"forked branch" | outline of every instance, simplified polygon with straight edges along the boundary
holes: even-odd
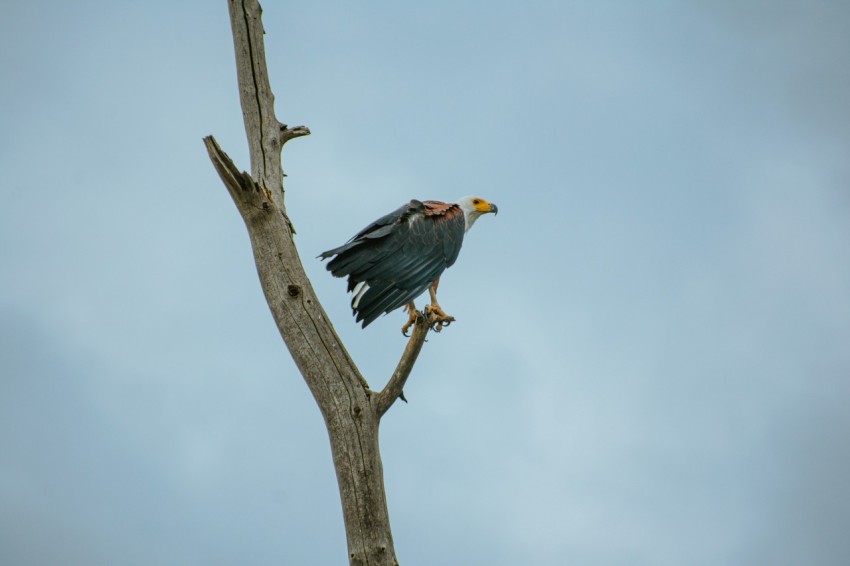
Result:
[[[281,150],[287,141],[311,133],[305,126],[290,128],[278,121],[274,112],[274,97],[270,88],[263,43],[262,11],[257,0],[228,0],[233,36],[240,96],[251,161],[251,174],[239,170],[211,135],[203,138],[209,157],[230,194],[246,225],[263,291],[276,324],[296,364],[318,405],[326,423],[341,498],[347,538],[349,563],[353,565],[384,566],[397,565],[386,502],[378,440],[379,420],[398,398],[424,343],[429,327],[424,319],[417,322],[396,370],[381,393],[371,391],[333,328],[306,275],[292,237],[293,233],[284,204]]]

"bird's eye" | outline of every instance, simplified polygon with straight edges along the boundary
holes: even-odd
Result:
[[[472,203],[476,205],[480,203],[480,200],[478,199],[474,199]]]

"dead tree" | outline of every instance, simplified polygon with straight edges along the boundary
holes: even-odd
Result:
[[[235,52],[241,103],[250,152],[251,174],[239,170],[211,135],[203,139],[210,157],[247,227],[262,288],[281,335],[319,407],[327,426],[340,494],[351,565],[397,565],[386,502],[378,438],[380,419],[400,395],[428,333],[428,323],[422,318],[417,322],[396,369],[381,392],[373,391],[356,367],[321,306],[305,273],[293,239],[294,231],[285,208],[281,152],[286,141],[311,133],[305,126],[290,128],[276,119],[265,59],[261,10],[257,0],[228,0]]]

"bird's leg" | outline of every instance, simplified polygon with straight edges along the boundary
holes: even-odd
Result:
[[[440,306],[437,301],[436,293],[439,282],[438,277],[429,288],[429,292],[431,300],[431,304],[425,307],[425,313],[429,318],[429,322],[432,329],[437,332],[441,331],[443,327],[448,325],[455,321],[455,318],[445,313]]]
[[[411,326],[413,326],[421,315],[421,313],[417,310],[413,301],[411,301],[404,306],[404,310],[408,312],[409,316],[408,320],[401,329],[404,336],[408,337],[407,333]]]

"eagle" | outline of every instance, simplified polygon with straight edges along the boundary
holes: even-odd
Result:
[[[323,260],[333,257],[325,267],[336,277],[348,277],[348,292],[354,292],[351,306],[356,322],[362,322],[363,329],[380,316],[404,306],[409,313],[409,319],[402,329],[404,335],[419,316],[413,301],[428,288],[431,301],[424,312],[432,329],[439,331],[456,319],[444,312],[438,303],[436,293],[442,273],[456,262],[466,233],[481,215],[498,212],[497,206],[479,197],[467,196],[453,203],[430,200],[421,201],[415,199],[371,223],[356,234],[345,244],[322,253],[318,256]]]

